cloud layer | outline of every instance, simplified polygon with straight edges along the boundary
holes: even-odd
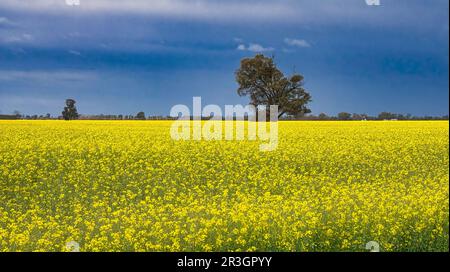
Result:
[[[438,16],[443,16],[448,10],[448,0],[442,0],[425,1],[415,0],[381,1],[381,6],[368,6],[365,0],[346,0],[342,1],[330,0],[280,0],[276,1],[266,0],[148,0],[80,0],[80,5],[68,5],[65,0],[1,0],[0,8],[19,11],[63,13],[71,14],[108,13],[117,13],[121,14],[130,13],[146,15],[215,20],[260,20],[269,21],[267,20],[306,22],[341,22],[358,20],[363,23],[386,25],[407,25],[418,18],[416,11],[420,11],[421,19],[425,27]],[[447,10],[438,9],[443,5],[447,5]],[[407,10],[403,9],[407,4]]]
[[[41,12],[82,12],[86,13],[99,12],[131,13],[192,18],[216,19],[237,18],[235,17],[252,19],[257,18],[281,18],[284,16],[293,16],[294,12],[290,9],[288,3],[291,1],[240,1],[232,0],[228,1],[206,0],[135,0],[126,1],[120,0],[98,0],[80,1],[80,5],[68,5],[65,0],[1,0],[0,7],[17,10]]]

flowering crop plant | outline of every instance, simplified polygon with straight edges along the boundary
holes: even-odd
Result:
[[[0,121],[0,251],[67,251],[67,242],[76,241],[80,251],[294,251],[366,251],[367,242],[376,241],[382,251],[449,251],[449,121],[314,122],[280,121],[278,148],[271,152],[260,152],[258,141],[175,141],[170,136],[171,121],[20,121]]]

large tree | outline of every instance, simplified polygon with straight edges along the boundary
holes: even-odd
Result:
[[[66,107],[65,107],[63,112],[62,113],[64,119],[67,120],[71,120],[78,119],[79,116],[77,110],[75,106],[76,102],[74,99],[67,99],[66,102]]]
[[[273,58],[265,57],[261,53],[252,58],[246,58],[241,61],[241,66],[236,72],[236,79],[239,86],[237,91],[240,96],[249,96],[251,100],[250,104],[257,106],[266,106],[267,109],[270,105],[278,105],[279,113],[279,117],[284,115],[297,116],[301,116],[312,111],[306,107],[311,100],[311,95],[303,88],[304,78],[301,74],[297,74],[287,77],[277,68]]]

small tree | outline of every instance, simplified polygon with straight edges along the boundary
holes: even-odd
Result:
[[[21,118],[22,114],[21,115],[20,111],[16,110],[13,112],[13,115],[17,116],[15,117],[17,118]]]
[[[66,107],[65,107],[63,112],[62,113],[64,119],[68,121],[78,119],[79,115],[75,106],[76,102],[74,99],[67,99],[66,102]]]
[[[352,115],[350,113],[344,112],[342,112],[338,114],[338,119],[341,120],[350,120]]]
[[[139,120],[145,120],[146,118],[145,113],[144,112],[140,112],[136,115],[136,119]]]
[[[362,114],[354,113],[353,113],[351,118],[354,120],[358,120],[358,121],[366,119],[367,118],[364,118]]]
[[[328,115],[327,117],[327,114],[323,113],[320,113],[318,117],[320,121],[321,120],[326,120],[330,119]]]
[[[387,112],[382,112],[378,115],[378,119],[381,120],[388,120],[397,119],[398,117],[398,115],[393,113]]]

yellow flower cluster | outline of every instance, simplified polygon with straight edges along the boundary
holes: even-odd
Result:
[[[275,152],[260,152],[258,141],[175,141],[170,138],[170,121],[0,121],[0,251],[65,251],[67,242],[76,241],[82,251],[365,251],[367,242],[376,241],[382,251],[449,251],[449,122],[279,122],[279,146]]]

